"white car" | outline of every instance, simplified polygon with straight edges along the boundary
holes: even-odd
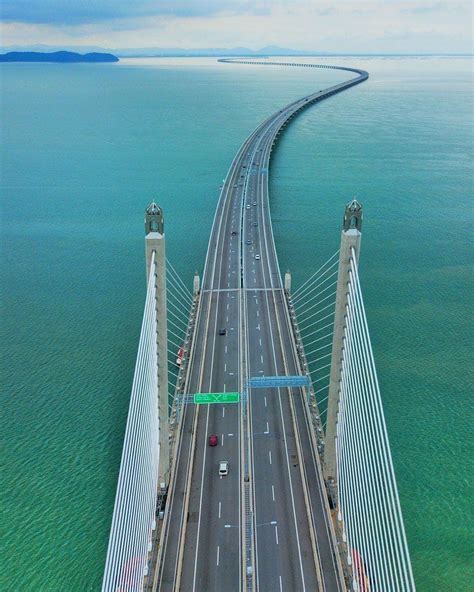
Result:
[[[259,260],[261,259],[260,254],[256,254],[255,256],[255,260]]]
[[[219,474],[220,476],[224,476],[228,475],[228,461],[220,461],[219,464]]]

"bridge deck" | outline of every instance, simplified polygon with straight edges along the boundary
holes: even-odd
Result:
[[[257,590],[344,590],[337,562],[318,454],[315,450],[301,388],[248,391],[251,503],[245,504],[243,465],[245,445],[242,417],[244,401],[236,405],[185,405],[182,421],[182,435],[178,444],[175,478],[169,495],[158,590],[238,591],[243,588],[246,546],[249,542],[245,529],[246,514],[250,513],[253,524],[251,543],[254,559],[254,582]],[[298,100],[267,119],[246,141],[233,161],[222,190],[211,234],[185,392],[243,391],[248,377],[263,375],[296,375],[299,371],[273,237],[268,200],[268,168],[271,149],[277,133],[292,115],[311,104],[355,84],[353,80]],[[217,474],[219,460],[229,460],[229,475],[221,478]],[[209,447],[207,440],[210,434],[219,435],[218,447]],[[368,76],[359,71],[359,83]],[[220,328],[226,328],[226,335],[219,335]]]

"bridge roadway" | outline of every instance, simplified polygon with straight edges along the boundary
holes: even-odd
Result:
[[[250,453],[251,505],[244,503],[244,434],[242,423],[243,404],[185,405],[163,527],[163,543],[157,575],[159,591],[230,592],[244,589],[246,544],[245,516],[249,511],[253,519],[252,553],[254,560],[254,586],[261,592],[319,590],[336,591],[345,589],[337,553],[319,460],[302,389],[249,390],[248,449]],[[185,392],[243,392],[248,377],[267,375],[292,375],[300,373],[286,305],[273,236],[268,199],[268,172],[270,153],[277,134],[293,115],[307,106],[366,79],[366,72],[354,70],[359,77],[294,102],[265,120],[247,139],[234,159],[223,185],[210,236]],[[219,460],[229,460],[229,476],[218,477]],[[218,447],[208,447],[208,436],[218,434]],[[226,328],[226,335],[218,335],[221,328]]]

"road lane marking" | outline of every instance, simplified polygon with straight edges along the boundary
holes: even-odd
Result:
[[[274,485],[272,485],[272,500],[275,501],[275,496]]]
[[[221,437],[221,446],[223,446],[224,442],[224,434],[222,434]]]
[[[220,548],[221,547],[217,546],[217,550],[216,565],[219,566],[219,562]]]
[[[263,365],[264,360],[263,362],[263,355],[261,355],[261,362]]]
[[[279,544],[278,533],[278,528],[275,524],[275,532],[276,542],[277,546]]]
[[[226,344],[225,349],[225,350],[226,355],[228,351],[228,347]]]
[[[264,402],[266,408],[267,406],[267,400],[265,395],[264,397]]]
[[[271,466],[272,463],[272,455],[270,450],[269,452],[269,462]]]
[[[256,310],[256,316],[259,317],[259,310]]]
[[[267,421],[266,424],[266,428],[267,428],[265,432],[263,433],[265,434],[269,434],[269,425]]]
[[[262,346],[262,340],[263,339],[259,338],[259,345]]]
[[[219,500],[219,505],[218,516],[220,520],[221,517],[221,503]]]
[[[225,409],[223,406],[222,411],[222,416],[224,419],[225,415]]]
[[[280,575],[279,577],[280,591],[281,592],[283,591],[282,582],[282,576]]]

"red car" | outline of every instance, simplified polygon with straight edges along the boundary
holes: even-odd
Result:
[[[217,435],[211,435],[209,438],[209,446],[216,446],[218,443],[218,439]]]

